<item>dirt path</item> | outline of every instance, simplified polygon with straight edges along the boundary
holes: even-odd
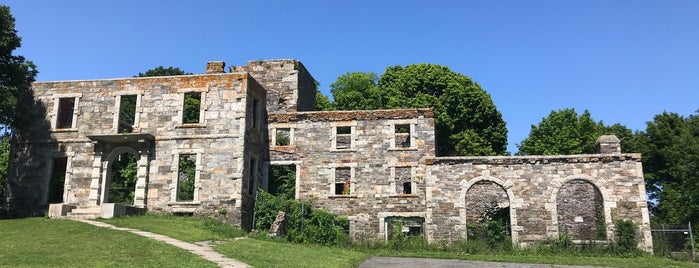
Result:
[[[474,261],[462,260],[437,259],[417,258],[382,257],[381,257],[372,257],[358,267],[361,268],[423,268],[421,267],[429,268],[433,267],[448,268],[549,268],[553,267],[568,268],[592,268],[592,266],[572,266],[564,265],[542,264],[515,263],[495,262]]]
[[[167,243],[174,246],[184,249],[205,259],[215,263],[222,267],[239,268],[244,268],[253,267],[249,265],[234,259],[229,258],[213,250],[213,246],[206,242],[194,244],[182,241],[166,236],[140,230],[120,227],[101,222],[89,220],[76,220],[79,221],[96,226],[129,232]]]

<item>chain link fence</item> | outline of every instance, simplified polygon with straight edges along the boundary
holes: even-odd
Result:
[[[695,246],[691,223],[684,225],[665,225],[655,226],[651,229],[653,238],[654,255],[661,256],[677,259],[696,261]]]

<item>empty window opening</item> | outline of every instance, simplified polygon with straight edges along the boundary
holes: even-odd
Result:
[[[278,146],[287,146],[291,144],[291,141],[290,128],[277,128],[276,130],[275,141],[275,145]]]
[[[75,98],[60,98],[59,100],[57,117],[56,126],[57,129],[61,129],[72,128],[73,125],[75,104]]]
[[[420,217],[389,217],[385,220],[387,235],[388,238],[391,239],[398,235],[409,236],[422,236],[424,233],[424,218]]]
[[[335,195],[347,195],[351,194],[351,167],[339,167],[335,169]]]
[[[259,112],[260,101],[256,99],[253,99],[252,106],[252,128],[258,128],[259,126],[259,122],[258,122],[260,117]]]
[[[201,92],[189,92],[184,94],[184,98],[183,115],[182,122],[183,124],[194,123],[200,123],[201,98]]]
[[[268,192],[273,195],[282,197],[286,199],[295,199],[296,171],[296,165],[269,165],[269,183]]]
[[[398,194],[412,194],[411,167],[395,167],[395,185],[396,187],[395,192]]]
[[[602,197],[600,191],[592,184],[584,180],[577,179],[565,183],[559,190],[557,197],[557,208],[559,233],[568,235],[575,240],[602,240],[606,239],[606,228]]]
[[[119,155],[116,159],[112,161],[110,169],[111,177],[109,184],[108,199],[107,203],[116,203],[132,205],[134,201],[135,189],[137,178],[137,164],[136,157],[128,153],[124,153]]]
[[[409,124],[402,124],[398,125],[395,125],[395,147],[411,147],[410,126]]]
[[[351,145],[352,135],[352,130],[351,126],[339,126],[337,127],[336,128],[336,149],[351,149],[352,143]]]
[[[251,165],[249,166],[250,172],[250,176],[248,184],[248,194],[251,195],[254,193],[255,184],[257,173],[257,159],[253,158],[251,158],[249,164]]]
[[[48,203],[63,203],[64,186],[67,168],[67,157],[59,157],[53,159],[53,163],[51,175],[49,184],[48,199],[47,198]]]
[[[194,201],[194,196],[196,173],[196,154],[180,154],[179,157],[178,167],[177,190],[177,194],[176,201]]]
[[[137,95],[121,95],[120,98],[120,102],[118,124],[118,133],[129,133],[133,132],[135,121],[136,109]]]

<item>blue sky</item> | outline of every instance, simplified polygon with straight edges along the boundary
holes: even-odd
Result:
[[[382,73],[388,66],[426,63],[445,65],[455,71],[469,76],[487,91],[507,122],[509,150],[514,153],[517,144],[528,135],[532,124],[537,124],[554,109],[575,108],[579,113],[588,108],[595,120],[603,120],[605,124],[621,123],[632,129],[645,130],[645,123],[664,110],[690,116],[699,108],[699,1],[393,1],[56,1],[0,0],[0,4],[8,5],[16,19],[16,28],[23,39],[22,48],[15,52],[33,61],[39,68],[38,81],[70,80],[129,77],[160,65],[177,67],[193,73],[204,72],[206,61],[223,60],[228,66],[245,65],[248,60],[291,58],[301,60],[321,86],[320,90],[329,96],[329,86],[343,73],[356,71]]]

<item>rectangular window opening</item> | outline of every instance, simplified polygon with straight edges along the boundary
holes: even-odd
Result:
[[[290,128],[277,128],[275,137],[276,135],[275,145],[278,146],[287,146],[291,144],[291,137]]]
[[[395,192],[398,194],[412,194],[411,167],[395,167],[395,183],[396,187]]]
[[[337,127],[336,128],[336,149],[351,149],[352,147],[351,141],[352,139],[352,130],[351,126],[339,126]]]
[[[51,175],[49,184],[48,199],[47,198],[48,203],[63,203],[64,186],[67,168],[67,157],[59,157],[53,159],[53,163]]]
[[[410,126],[409,124],[399,124],[395,125],[395,147],[411,147]]]
[[[201,92],[189,92],[184,94],[184,101],[182,123],[185,124],[200,123],[201,98]]]
[[[177,201],[193,201],[194,199],[195,180],[196,172],[196,154],[180,154],[179,157],[178,170],[177,193]]]
[[[137,95],[121,95],[120,98],[120,102],[118,124],[118,133],[132,133],[134,127],[135,121],[136,109]]]
[[[63,129],[72,128],[74,117],[75,102],[75,98],[59,98],[58,111],[56,125],[56,129]]]
[[[335,195],[351,195],[351,167],[339,167],[335,169]]]

